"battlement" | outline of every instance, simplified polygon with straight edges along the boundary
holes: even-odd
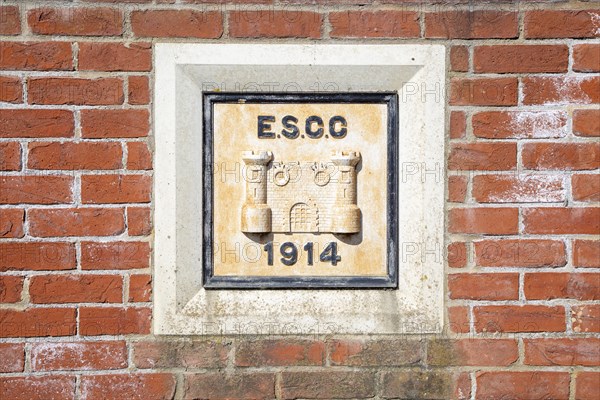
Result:
[[[341,151],[337,150],[332,152],[331,160],[334,164],[342,166],[355,166],[360,161],[361,157],[360,152],[352,151]]]
[[[273,158],[273,154],[269,151],[242,151],[242,158],[246,165],[265,165],[269,163]]]

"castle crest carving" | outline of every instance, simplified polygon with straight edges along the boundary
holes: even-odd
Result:
[[[241,211],[241,230],[246,233],[301,233],[299,232],[349,234],[361,232],[361,211],[357,204],[357,166],[361,158],[360,153],[355,151],[333,151],[330,159],[311,162],[289,161],[276,161],[273,153],[269,151],[244,151],[241,156],[245,166],[246,198]]]

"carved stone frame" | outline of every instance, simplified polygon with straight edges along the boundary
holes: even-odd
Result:
[[[390,334],[440,332],[444,322],[444,295],[445,93],[446,49],[442,45],[274,44],[216,44],[156,43],[154,54],[154,165],[153,332],[157,334],[188,335],[243,334]],[[203,92],[216,90],[266,92],[277,90],[277,86],[285,91],[292,87],[301,92],[328,91],[341,92],[393,92],[399,95],[398,131],[405,134],[399,135],[398,152],[399,193],[404,193],[398,204],[398,290],[366,289],[277,289],[249,290],[245,289],[205,290],[202,281],[202,247],[200,243],[204,216],[202,166],[203,162],[202,121]]]
[[[398,233],[397,229],[398,219],[397,209],[398,203],[398,123],[397,119],[398,109],[398,95],[394,93],[359,93],[352,92],[343,94],[311,93],[204,93],[203,110],[204,121],[203,130],[203,163],[204,167],[203,174],[204,185],[203,196],[204,211],[203,230],[203,286],[208,289],[234,289],[303,288],[317,289],[330,288],[346,289],[361,288],[397,288],[398,266]],[[387,108],[387,208],[386,213],[387,261],[387,276],[376,277],[342,276],[320,277],[316,276],[294,277],[268,277],[256,276],[250,277],[214,276],[212,247],[213,239],[213,172],[210,167],[213,163],[213,103],[235,103],[239,101],[250,103],[354,103],[386,104]]]

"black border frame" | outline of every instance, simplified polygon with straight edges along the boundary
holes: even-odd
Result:
[[[372,289],[377,288],[397,289],[398,285],[398,184],[398,137],[399,133],[398,122],[398,94],[394,92],[311,93],[305,92],[283,93],[264,93],[220,92],[220,93],[203,93],[203,236],[202,240],[203,250],[203,286],[207,289]],[[329,277],[317,276],[268,276],[214,276],[213,271],[213,146],[213,104],[218,103],[237,103],[241,101],[248,103],[364,103],[387,104],[388,111],[387,144],[387,276],[374,277],[358,276],[333,276]]]

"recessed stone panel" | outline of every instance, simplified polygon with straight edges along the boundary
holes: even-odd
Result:
[[[398,267],[396,234],[397,220],[396,199],[397,193],[397,93],[292,94],[282,93],[249,94],[239,93],[204,94],[205,146],[205,170],[205,204],[209,205],[204,226],[204,283],[206,288],[252,288],[395,287]]]

